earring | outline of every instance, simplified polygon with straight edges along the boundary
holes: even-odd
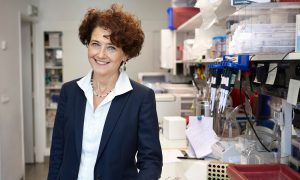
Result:
[[[126,71],[126,60],[124,60],[123,63],[123,71]]]

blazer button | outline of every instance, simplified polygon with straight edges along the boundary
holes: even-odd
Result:
[[[101,178],[99,176],[95,179],[97,180],[101,180]]]

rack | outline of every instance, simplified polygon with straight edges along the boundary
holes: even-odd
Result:
[[[46,101],[45,108],[45,130],[46,134],[44,155],[49,157],[50,153],[50,149],[53,129],[54,123],[58,102],[60,90],[63,82],[63,59],[62,36],[62,32],[58,31],[44,31],[44,51],[45,55],[44,58],[45,67],[44,65],[45,81],[45,103]]]

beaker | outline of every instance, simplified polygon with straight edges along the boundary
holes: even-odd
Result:
[[[240,127],[236,119],[236,116],[239,110],[239,106],[238,106],[234,108],[230,107],[227,107],[225,110],[225,119],[223,123],[222,137],[232,138],[236,137],[240,135]]]

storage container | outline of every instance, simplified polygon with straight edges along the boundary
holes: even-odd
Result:
[[[283,180],[299,180],[300,178],[300,174],[299,174],[284,164],[273,164],[253,165],[243,165],[231,164],[227,166],[227,173],[228,175],[231,180],[274,180],[278,179]]]
[[[214,53],[214,57],[215,55],[214,59],[215,58],[223,57],[221,56],[225,55],[226,51],[226,36],[214,36],[212,40],[212,50]]]
[[[168,28],[172,30],[174,30],[176,29],[182,24],[198,13],[200,12],[200,10],[199,8],[191,7],[171,7],[167,9],[168,16],[169,22]]]

